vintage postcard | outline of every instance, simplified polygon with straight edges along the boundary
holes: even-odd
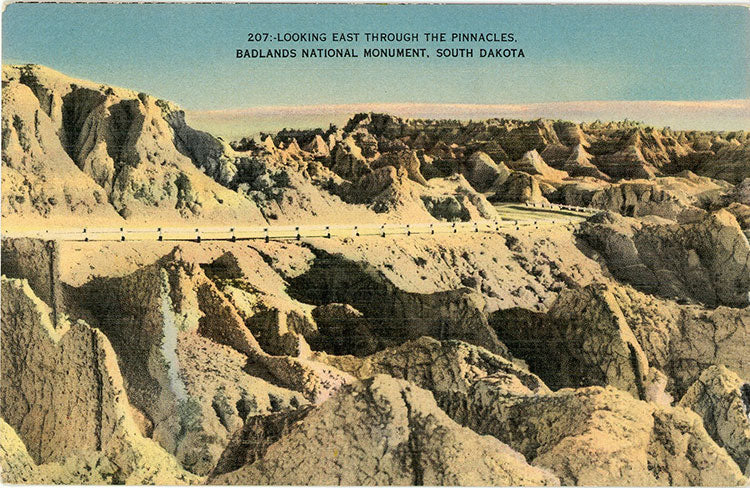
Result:
[[[0,361],[0,475],[4,484],[264,485],[747,486],[750,463],[750,8],[739,5],[48,3],[6,2],[2,15],[2,221]]]

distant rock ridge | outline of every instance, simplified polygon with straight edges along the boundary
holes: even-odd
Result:
[[[748,133],[740,132],[719,133],[657,129],[630,122],[578,123],[542,119],[530,121],[499,119],[475,121],[403,119],[386,114],[356,113],[344,126],[304,130],[289,129],[229,143],[187,125],[183,110],[170,102],[125,89],[74,79],[39,65],[3,66],[3,214],[8,223],[81,222],[150,222],[170,220],[200,222],[292,223],[304,219],[329,223],[355,218],[362,222],[410,220],[415,221],[464,220],[473,215],[492,219],[496,216],[484,193],[514,201],[544,201],[564,183],[590,181],[606,184],[635,179],[655,180],[687,170],[736,184],[749,176],[747,168]],[[407,177],[403,181],[384,168],[404,169]],[[534,181],[520,175],[506,183],[514,170],[533,176]],[[463,174],[468,186],[451,179]]]

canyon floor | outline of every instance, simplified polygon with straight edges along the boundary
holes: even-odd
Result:
[[[374,113],[354,115],[343,127],[283,131],[229,142],[189,127],[179,106],[149,95],[69,77],[38,65],[3,66],[0,376],[0,466],[5,484],[498,485],[745,486],[750,474],[750,143],[748,132],[673,131],[631,122],[576,123],[557,120],[412,120]]]

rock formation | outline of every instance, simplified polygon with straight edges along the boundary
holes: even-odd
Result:
[[[477,386],[468,404],[458,404],[446,410],[455,419],[479,433],[492,435],[522,453],[531,464],[555,473],[563,484],[589,485],[594,484],[614,484],[639,486],[668,485],[738,485],[745,483],[745,478],[729,455],[714,443],[695,414],[680,408],[660,407],[636,400],[624,393],[612,388],[593,387],[575,390],[565,389],[542,397],[506,396],[491,387]]]
[[[478,151],[471,155],[467,161],[464,173],[467,180],[473,187],[479,191],[485,191],[497,185],[501,185],[510,176],[510,170],[502,162],[496,163],[484,152]]]
[[[564,171],[556,170],[548,165],[535,149],[525,153],[523,157],[519,160],[515,161],[509,163],[509,167],[514,170],[524,172],[533,175],[538,175],[547,180],[558,180],[569,176]]]
[[[703,372],[700,377],[688,390],[680,401],[680,406],[691,409],[701,416],[707,431],[720,447],[724,447],[730,455],[737,463],[746,475],[750,469],[750,418],[748,414],[748,403],[750,403],[750,385],[726,368],[722,366],[712,366]]]
[[[603,214],[592,218],[581,226],[579,235],[593,248],[602,255],[608,269],[614,276],[644,291],[670,298],[677,297],[681,299],[692,300],[712,306],[723,304],[736,307],[744,307],[750,304],[750,244],[732,214],[723,209],[698,222],[681,225],[670,222],[654,220],[640,222],[611,214]]]
[[[2,278],[2,355],[3,367],[0,415],[17,433],[29,450],[28,454],[35,463],[64,462],[71,452],[78,452],[80,456],[100,456],[118,467],[107,473],[102,473],[103,478],[112,483],[156,483],[181,484],[196,479],[183,471],[175,460],[151,440],[143,437],[137,427],[136,417],[128,402],[114,351],[105,335],[81,321],[54,328],[49,319],[49,309],[33,293],[25,281]]]
[[[495,193],[491,198],[492,201],[504,202],[537,203],[547,203],[546,199],[543,195],[540,185],[537,179],[527,173],[520,171],[514,171],[508,177],[497,189]]]
[[[71,78],[38,65],[3,66],[2,167],[2,312],[0,328],[0,463],[6,483],[180,484],[721,485],[747,485],[749,448],[750,308],[750,198],[746,132],[673,131],[631,122],[406,119],[378,113],[355,114],[340,128],[286,129],[229,142],[191,127],[180,107],[146,94]],[[415,224],[405,233],[243,240],[127,241],[55,241],[59,228],[158,226],[306,226]],[[568,205],[591,207],[598,212],[582,212]],[[29,238],[32,229],[51,231]]]
[[[333,398],[309,413],[302,422],[281,430],[279,439],[251,457],[257,460],[234,471],[211,478],[215,484],[326,484],[363,485],[367,484],[458,485],[556,485],[558,480],[547,471],[529,466],[522,457],[496,439],[478,435],[458,425],[437,407],[430,393],[406,382],[381,375],[346,388]],[[304,468],[295,460],[299,457],[317,460]]]
[[[143,94],[71,79],[47,69],[35,66],[3,67],[3,93],[6,109],[3,114],[5,139],[3,165],[20,169],[23,177],[34,177],[25,190],[11,186],[17,178],[2,178],[15,205],[3,205],[7,211],[18,208],[7,215],[51,216],[52,207],[61,206],[59,216],[94,213],[94,217],[114,221],[113,210],[124,218],[149,219],[199,218],[214,221],[244,219],[259,222],[264,221],[257,209],[250,201],[223,187],[202,173],[174,144],[172,129],[165,117],[168,103]],[[62,161],[63,172],[44,167],[52,161]],[[43,203],[35,192],[52,192]],[[60,181],[45,181],[54,175]]]

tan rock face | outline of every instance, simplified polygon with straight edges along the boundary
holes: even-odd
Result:
[[[314,238],[300,241],[186,242],[177,248],[167,242],[65,242],[4,238],[2,248],[0,455],[5,482],[186,484],[201,481],[253,484],[464,484],[729,485],[748,482],[748,390],[743,378],[750,378],[750,250],[747,238],[747,133],[680,132],[632,123],[490,120],[481,121],[407,120],[382,114],[357,114],[341,129],[286,130],[230,143],[189,127],[180,108],[144,94],[70,78],[32,65],[3,68],[3,229],[53,225],[78,227],[178,223],[351,224],[492,220],[530,212],[521,205],[494,205],[489,202],[551,201],[609,210],[579,225],[514,227],[487,233]],[[540,218],[570,211],[534,210]]]
[[[506,351],[489,326],[483,311],[486,305],[481,294],[466,288],[428,294],[412,293],[399,290],[378,271],[365,263],[346,260],[339,256],[319,252],[316,262],[310,270],[291,281],[290,293],[304,301],[321,305],[332,303],[347,303],[362,313],[371,332],[370,343],[377,341],[377,350],[425,335],[441,338],[452,338],[480,345],[496,352]],[[356,352],[364,355],[373,352],[373,344],[368,344],[368,350]]]
[[[609,214],[597,216],[582,224],[579,235],[592,247],[602,255],[610,272],[616,277],[644,291],[671,298],[676,297],[700,302],[710,306],[725,305],[744,308],[750,301],[750,244],[733,215],[722,209],[697,223],[681,225],[661,221],[639,222]]]
[[[710,155],[705,162],[697,168],[700,173],[710,177],[719,178],[734,183],[739,183],[750,177],[750,171],[747,166],[747,162],[750,157],[750,146],[746,139],[744,142],[736,145],[731,144],[727,144],[722,147],[718,147],[714,154]]]
[[[426,336],[394,348],[390,348],[366,357],[319,355],[316,358],[352,374],[360,379],[369,378],[379,374],[386,374],[392,377],[406,380],[432,392],[440,402],[454,394],[467,394],[476,382],[490,378],[496,385],[505,385],[506,390],[515,395],[537,395],[551,392],[542,381],[523,367],[501,356],[492,353],[481,347],[471,345],[460,341],[438,341]]]
[[[107,192],[88,176],[81,172],[65,151],[57,134],[57,127],[41,107],[30,88],[16,81],[3,86],[2,156],[3,164],[2,193],[2,212],[6,225],[15,221],[17,225],[32,218],[49,217],[65,219],[82,212],[90,222],[117,222],[123,220],[107,202]]]
[[[615,178],[646,179],[654,178],[658,171],[645,159],[640,147],[636,145],[630,145],[615,153],[604,156],[597,157],[597,164],[598,168],[608,175]]]
[[[652,404],[641,402],[615,389],[594,387],[575,390],[563,389],[551,395],[536,397],[508,397],[492,387],[485,387],[480,383],[475,388],[466,404],[457,403],[453,410],[449,405],[446,410],[455,419],[478,433],[493,435],[523,454],[532,465],[545,468],[558,475],[563,484],[590,485],[605,485],[612,484],[642,486],[659,485],[739,485],[746,481],[732,460],[707,434],[699,418],[691,412],[680,408],[657,407]]]
[[[750,177],[743,180],[739,183],[735,189],[735,197],[738,203],[746,205],[750,205]]]
[[[51,320],[54,326],[57,326],[65,311],[63,287],[61,282],[59,268],[60,261],[59,242],[36,239],[2,239],[2,267],[3,275],[9,278],[22,278],[27,279],[31,288],[40,299],[51,308]]]
[[[49,482],[43,474],[39,472],[35,462],[29,455],[24,444],[11,427],[5,421],[0,419],[0,468],[2,471],[3,481],[7,483],[18,484],[44,484]]]
[[[163,109],[167,103],[146,95],[74,80],[41,67],[25,66],[21,67],[4,67],[4,77],[9,86],[2,91],[11,112],[3,111],[4,125],[8,124],[8,144],[3,156],[4,166],[12,166],[15,159],[30,167],[21,171],[24,175],[36,175],[33,192],[58,192],[33,208],[23,208],[19,199],[33,206],[40,196],[19,194],[13,185],[14,178],[3,178],[3,185],[18,208],[11,213],[46,216],[58,206],[69,216],[91,213],[110,222],[120,220],[112,211],[129,220],[200,218],[212,221],[230,221],[238,219],[263,222],[263,217],[253,203],[220,185],[205,175],[175,146],[173,130],[164,117]],[[63,160],[62,170],[44,171],[44,165]],[[52,101],[50,107],[41,107],[39,98],[48,93]],[[10,212],[15,207],[8,202],[2,206]],[[59,181],[47,180],[54,175]]]
[[[598,169],[592,162],[593,156],[586,151],[586,147],[581,144],[577,144],[562,165],[561,169],[568,173],[570,176],[591,177],[607,181],[609,177]]]
[[[214,286],[195,263],[183,261],[179,248],[159,261],[125,277],[94,281],[80,291],[83,306],[112,341],[127,383],[129,397],[153,425],[152,436],[188,469],[198,474],[206,474],[212,469],[233,431],[240,427],[246,415],[295,407],[307,402],[301,394],[275,386],[251,375],[245,369],[248,357],[253,361],[265,361],[267,356],[223,293]],[[315,372],[289,358],[268,358],[277,362],[283,359],[286,363],[270,366],[277,376],[283,375],[284,384],[294,384],[294,390],[306,391],[311,399],[321,395]],[[132,310],[136,313],[123,314],[122,310]]]
[[[2,279],[2,336],[3,384],[0,408],[3,417],[30,449],[29,454],[36,463],[63,462],[71,452],[100,453],[120,467],[112,481],[146,483],[157,480],[168,483],[182,483],[195,479],[183,471],[171,457],[154,443],[139,434],[130,412],[115,354],[106,336],[82,322],[54,329],[49,319],[49,309],[33,294],[26,281]]]
[[[702,419],[707,431],[720,447],[724,447],[730,455],[737,463],[746,475],[750,469],[750,418],[748,414],[750,399],[750,385],[724,366],[711,366],[703,372],[700,377],[688,390],[680,401],[679,406],[695,411]]]
[[[421,163],[415,151],[407,150],[403,151],[382,154],[373,164],[373,168],[391,165],[397,168],[404,168],[409,178],[413,181],[423,185],[428,184],[420,170]]]
[[[558,180],[569,176],[564,171],[556,170],[548,165],[535,149],[524,154],[522,159],[508,163],[510,168],[510,169],[527,173],[527,174],[536,175],[548,180]]]
[[[529,466],[522,457],[494,438],[480,436],[457,425],[438,408],[429,392],[408,383],[382,375],[346,388],[337,395],[309,413],[302,422],[282,429],[280,439],[266,448],[260,459],[235,471],[212,478],[212,482],[218,484],[339,484],[350,485],[391,484],[462,485],[557,484],[557,479],[546,471]],[[315,458],[317,462],[301,466],[296,460],[300,457]]]
[[[538,180],[532,176],[524,172],[518,171],[514,171],[508,177],[497,189],[495,193],[491,198],[492,201],[513,202],[548,203],[543,194]]]
[[[646,399],[649,370],[648,361],[616,301],[612,291],[605,287],[592,285],[584,289],[570,289],[562,292],[546,315],[522,310],[498,311],[491,317],[490,322],[500,338],[509,348],[512,354],[523,358],[529,363],[531,370],[540,375],[551,388],[611,385],[630,393],[636,398]]]
[[[614,294],[620,308],[648,358],[650,365],[663,371],[669,378],[669,390],[679,399],[709,366],[722,364],[743,376],[750,374],[750,362],[747,358],[746,345],[750,337],[750,313],[745,309],[722,307],[707,309],[696,305],[682,306],[672,301],[657,298],[637,291],[629,287],[615,287]]]
[[[750,231],[750,205],[747,205],[734,202],[727,207],[726,210],[734,215],[738,222],[738,223],[747,236]]]
[[[506,181],[511,172],[506,165],[501,162],[497,163],[489,156],[485,152],[478,151],[471,155],[467,161],[464,173],[467,180],[473,187],[479,191],[485,191],[496,185],[500,185]]]

